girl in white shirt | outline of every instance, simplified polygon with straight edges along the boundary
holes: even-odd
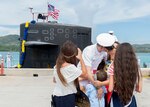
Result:
[[[79,76],[84,77],[86,77],[87,73],[87,71],[84,62],[83,62],[81,50],[78,48],[77,47],[74,43],[70,41],[66,41],[62,46],[58,57],[56,63],[56,65],[54,69],[54,81],[56,84],[53,92],[54,100],[55,107],[75,107],[75,93],[77,92],[76,88],[78,83],[78,78]],[[76,67],[78,60],[77,62],[77,58],[80,61],[81,65],[81,69],[79,69]]]

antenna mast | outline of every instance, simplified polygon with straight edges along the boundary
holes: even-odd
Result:
[[[29,7],[30,11],[32,15],[32,19],[34,20],[34,14],[32,10],[34,9],[31,7]]]

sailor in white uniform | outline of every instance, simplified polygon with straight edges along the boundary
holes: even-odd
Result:
[[[103,34],[99,34],[96,39],[97,43],[92,45],[88,46],[83,50],[82,57],[85,63],[88,73],[88,79],[80,79],[80,83],[81,89],[88,89],[85,87],[89,84],[93,84],[94,80],[95,80],[97,79],[92,77],[96,77],[96,74],[97,68],[100,63],[103,59],[106,60],[107,60],[107,51],[106,47],[111,47],[115,43],[115,39],[114,36],[113,36],[108,33],[101,33]],[[90,99],[91,107],[97,107],[96,102],[95,102],[97,98],[96,94],[95,97],[96,95],[95,99],[93,98],[88,98]],[[85,92],[87,92],[90,90],[85,90]]]
[[[84,86],[88,84],[89,82],[90,80],[90,82],[94,81],[94,78],[92,78],[94,73],[95,73],[95,69],[96,71],[99,64],[103,59],[106,60],[107,58],[107,53],[105,47],[109,47],[113,45],[115,41],[114,37],[108,33],[102,33],[98,35],[96,39],[97,43],[86,47],[83,51],[82,56],[86,66],[88,73],[88,75],[90,75],[88,79],[84,79],[81,83],[80,81],[82,87],[82,85]],[[78,64],[78,67],[80,67],[80,64]]]
[[[9,52],[6,57],[7,63],[7,68],[10,68],[11,66],[11,59],[12,57]]]

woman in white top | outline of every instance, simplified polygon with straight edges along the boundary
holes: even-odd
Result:
[[[112,94],[113,102],[113,107],[137,107],[136,101],[133,92],[134,94],[134,90],[138,92],[141,92],[142,90],[142,80],[141,73],[138,66],[138,62],[134,51],[132,47],[129,43],[123,43],[118,46],[118,47],[115,54],[114,61],[110,66],[109,71],[110,76],[109,83],[109,91],[113,91],[113,96]]]
[[[78,48],[77,47],[74,43],[70,41],[66,41],[61,48],[59,55],[57,59],[56,64],[54,71],[54,81],[56,84],[53,93],[54,98],[53,98],[55,106],[56,107],[75,107],[75,93],[77,92],[76,87],[78,84],[78,78],[79,76],[84,77],[86,77],[87,71],[84,62],[83,62],[81,50]],[[81,69],[77,68],[76,66],[78,62],[77,59],[80,61],[81,65]]]

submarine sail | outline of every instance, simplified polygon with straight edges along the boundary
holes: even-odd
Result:
[[[51,68],[55,65],[56,59],[58,55],[61,46],[66,40],[70,40],[73,41],[82,51],[86,46],[91,45],[91,29],[90,27],[86,27],[74,25],[65,24],[46,22],[48,23],[42,22],[38,22],[34,24],[30,23],[30,24],[27,30],[27,36],[25,44],[25,56],[21,59],[22,52],[20,50],[20,60],[22,60],[22,68]],[[25,23],[21,23],[23,24],[20,24],[20,47],[22,47],[22,43],[25,33],[24,35],[25,27]]]

